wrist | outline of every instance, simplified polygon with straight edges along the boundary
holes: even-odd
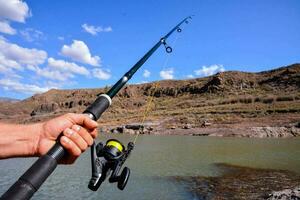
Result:
[[[43,129],[44,131],[43,127],[44,123],[34,123],[36,124],[32,124],[28,125],[29,130],[26,132],[30,135],[28,137],[30,142],[28,142],[28,150],[29,156],[40,156],[39,150],[40,142],[41,137],[42,139]]]

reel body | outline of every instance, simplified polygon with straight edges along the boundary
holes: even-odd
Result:
[[[96,145],[96,147],[93,143],[91,152],[92,172],[92,177],[89,183],[88,188],[94,191],[98,190],[103,181],[105,181],[108,176],[109,178],[109,182],[112,183],[117,182],[117,185],[120,190],[124,189],[128,181],[130,174],[130,170],[128,167],[124,167],[121,173],[119,173],[124,163],[133,149],[135,145],[131,142],[129,142],[126,150],[122,143],[115,139],[111,139],[106,142],[105,146],[102,142],[101,142]]]

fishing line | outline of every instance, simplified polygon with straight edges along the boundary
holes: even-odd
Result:
[[[143,131],[145,125],[145,121],[148,116],[149,116],[151,108],[151,105],[153,101],[154,97],[155,94],[159,85],[159,83],[158,81],[154,83],[154,88],[148,97],[148,100],[145,102],[147,102],[146,107],[144,111],[142,119],[140,124],[141,124],[137,133],[134,139],[133,143],[136,144],[137,139],[141,132],[142,131]],[[170,58],[170,53],[168,53],[165,58],[163,62],[164,63],[162,69],[163,70],[165,70],[166,67],[169,62]],[[173,42],[172,43],[172,47],[175,47],[176,45],[176,43],[179,37],[179,34],[176,34],[176,36]]]
[[[92,172],[88,187],[88,188],[95,192],[107,178],[110,183],[117,183],[118,188],[122,191],[125,187],[130,176],[130,169],[122,166],[134,148],[133,142],[129,142],[126,147],[119,141],[115,139],[109,139],[105,144],[101,142],[97,144],[95,143],[90,147],[91,151],[91,166]],[[57,165],[68,153],[58,139],[54,146],[49,151],[34,162],[26,171],[0,198],[1,199],[9,199],[28,200],[36,193],[41,186],[52,173],[56,169]],[[116,96],[123,87],[160,46],[163,44],[167,53],[172,53],[172,48],[165,41],[176,31],[179,33],[183,31],[180,26],[184,23],[187,24],[192,17],[188,16],[181,21],[165,35],[134,64],[105,94],[100,94],[93,103],[88,106],[83,113],[88,115],[90,119],[97,121],[102,115],[112,104],[112,98]],[[142,124],[145,124],[145,120],[151,109],[151,103],[152,103],[159,84],[156,83],[150,94],[144,113]],[[168,63],[169,57],[167,56],[164,66],[165,69]],[[141,131],[139,131],[135,139],[136,143],[137,138]]]

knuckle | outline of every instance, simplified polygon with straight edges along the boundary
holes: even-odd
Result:
[[[69,128],[67,128],[62,132],[65,134]]]

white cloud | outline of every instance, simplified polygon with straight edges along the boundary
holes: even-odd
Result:
[[[30,16],[31,15],[27,4],[21,0],[0,0],[0,18],[18,22],[20,22],[24,23],[26,18]]]
[[[19,81],[8,79],[0,79],[0,86],[4,88],[6,90],[11,90],[17,92],[25,93],[28,94],[32,94],[45,92],[52,88],[46,87],[40,87],[36,85],[20,83]]]
[[[150,83],[147,81],[142,81],[140,82],[132,83],[130,84],[135,84],[136,85]]]
[[[108,71],[102,70],[104,69],[97,68],[93,70],[93,76],[101,80],[108,80],[111,76],[110,72]]]
[[[143,76],[146,78],[150,77],[151,73],[151,72],[145,69],[143,73]]]
[[[30,42],[41,40],[44,40],[45,38],[44,34],[41,31],[30,28],[26,28],[25,30],[20,31],[21,36],[27,41]]]
[[[1,59],[0,62],[0,74],[6,74],[4,75],[13,73],[13,71],[9,68],[8,68],[5,66],[1,64]]]
[[[160,77],[164,79],[173,79],[174,77],[174,71],[171,67],[170,69],[168,69],[160,71]]]
[[[10,43],[2,37],[0,37],[0,73],[5,75],[7,77],[12,77],[16,78],[21,77],[17,74],[16,74],[15,70],[22,70],[24,69],[24,65],[29,66],[36,66],[45,62],[46,57],[47,59],[47,54],[46,52],[41,50],[24,48],[15,44],[11,43]]]
[[[72,59],[76,61],[92,65],[93,66],[100,66],[101,61],[99,56],[93,56],[92,58],[90,51],[88,47],[83,41],[75,40],[74,40],[72,44],[69,46],[64,44],[61,50],[62,55],[63,55]]]
[[[64,82],[71,78],[75,77],[74,76],[72,73],[68,72],[63,72],[58,70],[54,70],[46,67],[47,68],[41,68],[37,66],[28,65],[27,68],[28,69],[35,72],[38,76],[44,77],[51,80],[56,80]]]
[[[64,39],[64,37],[63,36],[59,36],[58,39],[59,40],[63,41]]]
[[[191,73],[190,75],[187,75],[187,78],[192,79],[190,78],[194,78],[194,77]]]
[[[194,71],[196,75],[201,76],[208,76],[212,75],[216,73],[225,71],[225,67],[224,69],[223,65],[213,65],[206,67],[207,66],[202,66],[202,68],[198,70],[196,70]]]
[[[112,30],[112,28],[110,26],[108,27],[103,28],[99,26],[97,26],[89,25],[85,23],[85,24],[82,25],[82,27],[84,30],[84,31],[93,35],[97,35],[97,33],[104,32],[111,32]]]
[[[45,51],[41,50],[25,48],[17,45],[17,44],[10,43],[7,41],[2,37],[0,37],[0,56],[4,57],[3,59],[21,64],[34,65],[36,65],[44,63],[46,58],[47,58],[47,54]]]
[[[0,21],[0,32],[11,35],[15,35],[16,34],[16,30],[11,27],[8,21]]]
[[[30,16],[31,15],[28,7],[26,3],[20,0],[0,0],[0,32],[7,34],[14,35],[18,32],[15,29],[10,26],[10,21],[12,21],[24,23],[26,18]]]
[[[13,69],[20,70],[22,69],[21,65],[17,62],[13,60],[7,59],[6,59],[4,55],[0,52],[0,67],[2,67],[6,69]]]
[[[74,78],[75,74],[88,76],[90,73],[85,67],[77,65],[77,64],[70,62],[69,62],[62,60],[57,60],[53,58],[49,57],[51,58],[48,58],[48,63],[47,67],[42,68],[38,66],[28,65],[27,68],[28,69],[36,73],[38,76],[53,80],[61,81],[61,84],[63,84],[67,82],[67,80],[69,84],[69,79]]]
[[[89,71],[84,67],[71,62],[67,62],[63,60],[56,60],[53,58],[49,58],[48,61],[48,66],[52,68],[56,69],[63,72],[67,72],[82,75],[89,75]]]

